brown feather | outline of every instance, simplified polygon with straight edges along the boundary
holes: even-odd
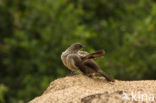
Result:
[[[82,58],[83,62],[87,60],[88,59],[100,58],[104,56],[100,56],[100,55],[105,53],[104,50],[99,50],[93,53],[91,53],[86,56]]]
[[[102,76],[106,78],[107,82],[108,81],[114,82],[115,80],[107,74],[101,70],[99,66],[98,66],[94,60],[86,60],[88,61],[84,62],[84,67],[85,65],[86,70],[88,70],[89,72],[86,71],[86,75],[87,74],[91,73],[92,70],[92,73],[97,73],[101,74]]]

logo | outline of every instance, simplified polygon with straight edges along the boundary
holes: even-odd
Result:
[[[123,95],[122,99],[128,100],[131,101],[139,101],[144,102],[142,101],[150,102],[154,102],[155,100],[155,95],[153,94],[149,94],[138,92],[132,92],[128,95],[127,93],[123,91]]]

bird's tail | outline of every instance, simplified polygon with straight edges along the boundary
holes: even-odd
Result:
[[[107,74],[101,70],[97,72],[102,75],[102,76],[106,78],[106,80],[111,82],[115,82],[115,80]]]

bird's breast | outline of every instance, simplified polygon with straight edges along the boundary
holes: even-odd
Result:
[[[79,70],[78,69],[75,65],[74,61],[72,60],[68,60],[68,56],[71,54],[64,52],[63,52],[61,56],[62,61],[65,66],[69,69],[73,71]]]

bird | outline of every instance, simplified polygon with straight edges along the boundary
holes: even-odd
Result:
[[[106,80],[111,82],[115,82],[115,79],[114,79],[103,71],[101,69],[98,65],[94,60],[96,58],[98,58],[103,57],[99,55],[106,53],[103,51],[105,50],[99,50],[93,53],[89,53],[85,51],[80,50],[85,47],[80,43],[75,43],[73,44],[67,48],[63,53],[62,51],[61,58],[61,59],[63,63],[66,67],[72,71],[79,71],[83,73],[83,74],[88,76],[91,77],[93,73],[97,73],[101,75],[106,78]]]

